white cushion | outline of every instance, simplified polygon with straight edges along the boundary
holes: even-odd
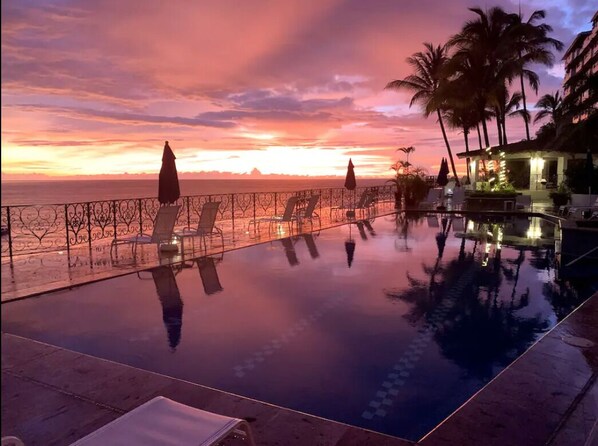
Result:
[[[156,397],[76,442],[71,446],[149,446],[153,445],[168,446],[187,446],[212,445],[225,437],[239,425],[243,420],[220,415],[198,409],[176,402],[164,397]]]

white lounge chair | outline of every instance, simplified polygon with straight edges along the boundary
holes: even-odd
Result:
[[[174,228],[180,207],[181,206],[166,206],[160,207],[154,221],[154,227],[151,235],[141,233],[137,235],[121,239],[116,238],[111,242],[110,254],[112,258],[113,249],[122,244],[130,244],[134,258],[136,258],[137,245],[142,244],[156,244],[159,251],[161,244],[167,244],[172,241]]]
[[[180,231],[175,231],[175,235],[181,239],[181,249],[184,253],[184,242],[185,238],[200,237],[200,249],[201,247],[201,241],[203,241],[204,251],[207,251],[207,243],[206,238],[210,236],[210,240],[215,235],[221,238],[223,249],[224,247],[224,239],[222,230],[215,226],[219,207],[222,202],[206,202],[203,206],[197,228],[193,230],[186,228]]]
[[[18,437],[12,436],[6,436],[1,438],[1,446],[24,446],[24,443]]]
[[[584,218],[585,211],[590,211],[590,218],[595,218],[596,213],[598,213],[598,196],[592,205],[585,205],[579,201],[576,201],[574,206],[573,201],[571,206],[567,210],[567,216],[576,219],[580,219]]]
[[[320,197],[320,195],[312,195],[309,200],[305,209],[298,210],[296,213],[296,217],[299,225],[305,220],[309,220],[313,227],[313,219],[320,219],[319,214],[315,210]]]
[[[74,443],[70,446],[200,446],[205,446],[217,444],[231,434],[243,436],[251,446],[255,446],[252,433],[247,421],[212,413],[176,402],[165,397],[159,396],[138,407]]]
[[[282,215],[278,215],[267,217],[262,217],[250,220],[248,226],[252,224],[254,225],[254,230],[257,227],[258,232],[260,223],[269,223],[269,231],[271,231],[272,224],[276,224],[287,223],[289,228],[289,232],[293,233],[292,232],[292,228],[293,222],[297,220],[297,217],[295,213],[295,208],[298,201],[299,197],[295,196],[291,196],[287,201],[284,211]]]
[[[354,207],[350,205],[334,206],[330,208],[330,215],[331,221],[333,212],[337,213],[339,211],[346,210],[348,214],[348,212],[354,212],[359,211],[362,215],[367,212],[369,214],[370,209],[374,204],[373,200],[374,198],[368,190],[364,190],[361,195],[358,201]]]

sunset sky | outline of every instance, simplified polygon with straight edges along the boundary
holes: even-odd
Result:
[[[12,0],[2,2],[2,178],[29,178],[33,174],[60,176],[159,172],[163,143],[168,140],[177,157],[178,172],[216,171],[246,174],[255,168],[264,174],[313,175],[344,175],[350,156],[359,176],[389,176],[389,166],[397,158],[396,147],[414,145],[417,150],[410,160],[434,173],[446,151],[435,118],[424,119],[416,107],[409,109],[409,94],[383,90],[387,82],[411,74],[404,59],[423,48],[422,42],[443,43],[473,14],[466,7],[498,5],[516,13],[519,2],[403,0],[233,1]],[[569,45],[577,32],[589,29],[596,3],[588,0],[535,0],[521,3],[525,19],[535,9],[545,9],[555,37]],[[541,78],[540,96],[561,86],[563,71],[559,53],[554,68],[535,67]],[[520,121],[514,117],[507,122],[510,142],[520,140],[524,134]],[[464,150],[462,135],[456,131],[449,134],[456,153]],[[537,98],[532,93],[529,103],[535,104]]]

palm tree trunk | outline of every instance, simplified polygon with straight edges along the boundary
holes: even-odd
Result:
[[[521,73],[520,75],[521,91],[522,97],[523,109],[525,113],[525,117],[527,114],[526,97],[525,92],[523,75]],[[525,127],[526,133],[526,137],[528,141],[530,140],[529,125],[527,120],[524,116]]]
[[[468,129],[464,127],[463,131],[465,143],[466,153],[466,162],[467,170],[466,168],[467,180],[467,184],[471,184],[470,171],[470,163],[469,150],[469,146],[468,139],[469,129]]]
[[[503,144],[506,145],[508,144],[506,129],[506,113],[503,112],[502,121],[503,140]]]
[[[500,111],[496,110],[496,122],[498,134],[498,140],[499,146],[503,146],[502,130],[501,115]]]
[[[437,114],[442,133],[447,149],[448,154],[451,162],[451,165],[456,185],[460,186],[459,178],[458,177],[456,171],[453,157],[449,142],[447,138],[446,133],[442,119],[441,114],[439,109],[437,109]]]
[[[484,136],[484,141],[486,145],[486,147],[490,147],[490,144],[488,135],[488,131],[485,119],[482,119],[481,124],[482,122],[482,128]]]
[[[483,149],[481,135],[479,123],[477,125],[476,123],[477,132],[479,143],[479,149],[481,150]]]

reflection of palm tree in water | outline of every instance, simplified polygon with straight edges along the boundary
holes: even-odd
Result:
[[[162,266],[151,269],[152,277],[154,281],[163,312],[163,321],[167,331],[168,341],[171,351],[175,351],[181,339],[182,324],[183,304],[173,271],[170,266]]]
[[[480,266],[474,259],[474,255],[465,253],[465,241],[462,240],[460,252],[456,259],[441,264],[438,257],[434,266],[423,265],[424,273],[430,277],[429,281],[415,279],[407,273],[408,287],[398,290],[385,290],[387,297],[409,303],[411,307],[406,317],[411,323],[416,324],[423,318],[429,318],[447,297],[451,289],[457,289],[457,283],[466,271],[474,271],[473,279],[462,288],[460,293],[454,297],[454,302],[434,336],[444,356],[457,364],[468,373],[481,379],[487,379],[494,375],[494,366],[505,366],[526,349],[549,325],[548,321],[537,316],[531,317],[521,317],[515,312],[529,304],[529,290],[523,293],[518,301],[513,298],[506,302],[498,298],[503,272],[500,256],[492,264],[485,268]]]

